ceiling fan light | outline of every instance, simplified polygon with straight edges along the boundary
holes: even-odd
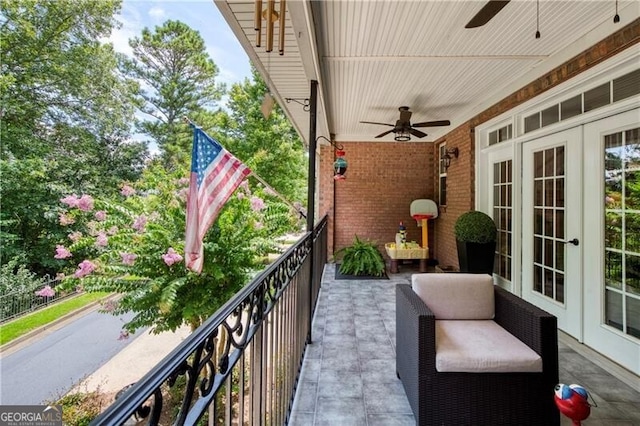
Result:
[[[409,132],[403,129],[396,133],[394,139],[395,141],[404,142],[409,141],[411,140],[411,136]]]

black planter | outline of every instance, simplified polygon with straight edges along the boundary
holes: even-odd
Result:
[[[495,241],[488,243],[479,243],[463,242],[457,240],[457,248],[460,268],[460,272],[475,273],[493,274],[496,242]]]

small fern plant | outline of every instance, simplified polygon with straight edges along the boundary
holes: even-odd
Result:
[[[342,262],[340,266],[340,273],[347,275],[359,275],[382,276],[385,270],[385,262],[375,243],[370,241],[363,241],[356,235],[352,245],[343,248],[336,253],[336,257],[342,257]]]

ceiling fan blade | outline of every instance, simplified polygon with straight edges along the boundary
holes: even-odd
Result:
[[[427,136],[427,134],[421,131],[411,128],[410,127],[409,131],[412,135],[417,137],[420,138]]]
[[[396,129],[393,129],[386,131],[374,137],[376,138],[380,138],[387,135],[387,134],[391,133]]]
[[[448,126],[451,124],[449,120],[439,120],[437,121],[432,121],[416,123],[412,124],[412,127],[431,127]]]
[[[392,127],[396,127],[395,126],[394,124],[382,123],[378,122],[364,121],[360,121],[360,123],[367,124],[383,125]]]
[[[465,27],[466,29],[479,27],[484,25],[488,22],[497,14],[508,4],[510,0],[489,0],[475,16],[469,21]]]

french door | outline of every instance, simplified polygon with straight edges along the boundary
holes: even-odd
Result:
[[[559,328],[577,339],[582,341],[582,233],[581,183],[582,145],[581,127],[577,127],[522,144],[522,297],[556,316]]]
[[[585,291],[585,314],[584,342],[598,351],[613,359],[636,374],[640,374],[640,109],[631,111],[585,125],[585,171],[584,175],[585,195],[585,276],[590,278]]]

